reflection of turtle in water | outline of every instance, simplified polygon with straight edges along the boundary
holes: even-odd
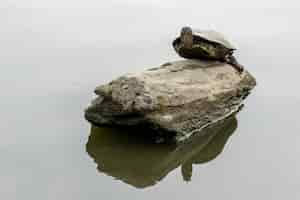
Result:
[[[232,65],[238,72],[243,73],[243,66],[239,64],[233,55],[233,51],[237,49],[229,42],[225,39],[223,35],[217,32],[213,31],[203,31],[193,30],[189,27],[182,27],[180,37],[176,38],[173,42],[173,46],[176,52],[182,57],[189,59],[205,59],[222,61]]]
[[[236,118],[229,118],[219,124],[219,127],[207,127],[208,134],[209,133],[213,133],[215,131],[217,132],[213,139],[208,141],[208,143],[203,147],[199,153],[193,155],[182,163],[181,170],[183,178],[186,181],[191,181],[191,179],[193,171],[193,164],[202,164],[210,161],[214,159],[222,152],[225,145],[228,139],[233,133],[236,130],[237,126],[237,122]]]

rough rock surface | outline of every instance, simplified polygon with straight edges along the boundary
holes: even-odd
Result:
[[[237,112],[242,104],[242,100],[246,97],[256,84],[255,78],[245,70],[241,75],[229,64],[217,62],[193,60],[183,60],[164,64],[157,68],[153,68],[139,74],[130,74],[122,76],[114,80],[107,84],[99,86],[95,90],[97,97],[86,110],[85,115],[87,120],[96,125],[138,125],[150,127],[163,137],[175,139],[176,142],[181,142],[210,124],[225,118]]]

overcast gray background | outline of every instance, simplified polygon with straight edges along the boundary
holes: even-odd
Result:
[[[299,124],[298,120],[300,100],[299,89],[299,56],[300,48],[299,31],[299,2],[292,0],[247,1],[233,0],[220,1],[214,0],[205,1],[143,0],[115,0],[109,1],[95,0],[0,0],[0,53],[1,129],[0,152],[1,157],[0,178],[0,196],[4,199],[138,199],[169,198],[176,199],[191,198],[218,199],[291,199],[296,200],[300,198]],[[239,127],[223,154],[213,162],[200,167],[189,184],[182,182],[179,170],[173,172],[165,179],[152,188],[141,191],[97,172],[96,166],[85,152],[85,146],[89,133],[89,125],[83,118],[83,110],[92,98],[92,91],[95,86],[108,81],[124,73],[140,71],[173,60],[179,59],[172,49],[171,42],[183,25],[190,25],[197,28],[218,30],[228,36],[239,49],[237,55],[241,63],[257,78],[258,86],[247,101],[246,108],[238,115]]]
[[[15,89],[37,89],[41,87],[49,89],[55,84],[59,85],[65,82],[67,72],[70,83],[88,84],[85,79],[95,80],[99,72],[108,76],[102,76],[109,79],[111,75],[120,74],[128,70],[128,66],[135,69],[156,65],[171,59],[177,58],[170,45],[171,40],[177,35],[178,29],[184,25],[190,25],[204,29],[211,28],[222,32],[230,38],[240,49],[241,62],[249,62],[248,67],[253,68],[258,67],[257,60],[255,63],[254,57],[260,57],[266,62],[264,68],[260,70],[267,74],[271,71],[275,74],[276,68],[270,64],[286,61],[277,57],[289,58],[297,56],[299,48],[298,30],[299,4],[295,1],[290,0],[280,1],[208,1],[204,2],[187,0],[183,1],[132,1],[109,1],[89,0],[85,1],[51,0],[3,0],[0,4],[0,22],[1,26],[0,37],[0,63],[2,68],[10,68],[0,75],[5,82]],[[12,73],[16,76],[21,69],[23,80],[21,85],[10,78]],[[281,86],[277,86],[285,89],[292,79],[296,79],[295,74],[290,73],[291,77]],[[289,95],[294,91],[281,91]],[[33,80],[42,81],[37,86]],[[31,79],[31,84],[26,80]],[[272,93],[276,91],[266,91]]]

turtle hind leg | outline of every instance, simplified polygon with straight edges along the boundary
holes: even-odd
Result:
[[[226,57],[226,63],[230,64],[240,73],[242,73],[244,71],[244,67],[240,64],[238,63],[236,59],[233,55],[228,55],[230,56]]]

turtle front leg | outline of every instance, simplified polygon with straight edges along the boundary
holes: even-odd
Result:
[[[237,62],[236,58],[232,55],[227,55],[225,59],[226,63],[231,64],[240,74],[244,71],[244,67],[240,64]]]

